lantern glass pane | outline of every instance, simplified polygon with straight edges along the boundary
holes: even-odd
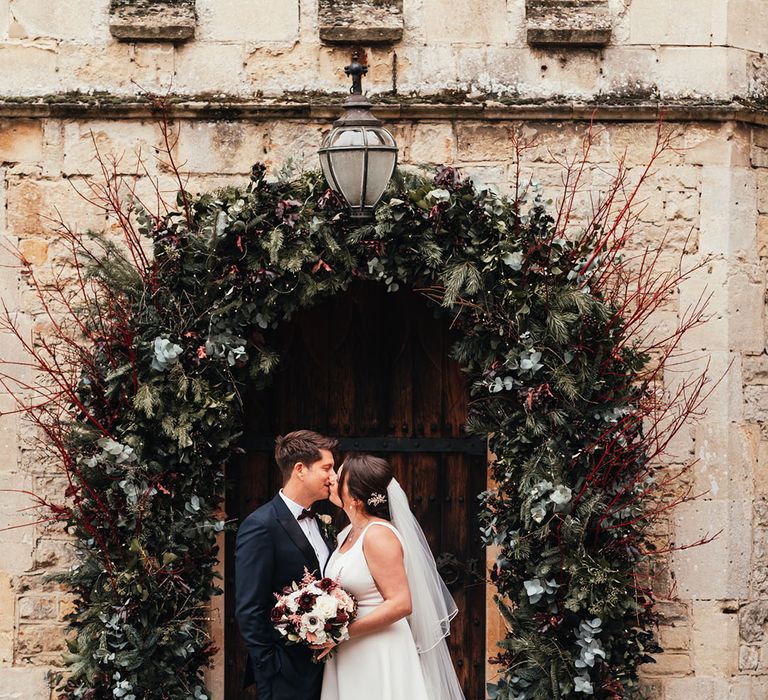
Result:
[[[367,143],[371,146],[394,146],[395,144],[394,139],[388,131],[382,128],[378,128],[374,129],[366,129]]]
[[[328,155],[333,168],[333,172],[341,192],[351,207],[360,207],[362,195],[362,186],[364,175],[364,165],[365,151],[331,151]]]
[[[359,128],[340,128],[331,134],[330,143],[330,147],[340,147],[359,146],[361,147],[365,145],[365,140],[363,131]]]
[[[370,206],[374,206],[382,195],[392,174],[395,164],[396,155],[394,152],[381,150],[370,150],[368,153],[368,182],[366,190],[365,205]]]
[[[329,165],[328,160],[328,153],[320,153],[319,156],[321,167],[323,173],[329,186],[335,190],[336,188],[336,184],[332,176]]]

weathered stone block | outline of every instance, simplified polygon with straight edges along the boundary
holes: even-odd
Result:
[[[18,336],[29,344],[32,338],[32,328],[33,322],[31,316],[21,311],[9,313],[8,319],[4,319],[4,323],[10,323],[16,330],[15,332],[9,329],[0,331],[0,358],[5,363],[2,370],[6,377],[6,384],[9,391],[17,392],[25,386],[30,386],[33,378],[28,354]],[[15,455],[8,455],[8,464],[14,464]]]
[[[660,628],[660,639],[661,645],[665,650],[674,651],[687,651],[690,647],[690,631],[685,623],[679,626],[665,626]]]
[[[750,163],[753,167],[760,168],[768,168],[768,149],[757,146],[753,146],[750,151]]]
[[[713,2],[718,0],[644,0],[640,2],[632,2],[629,11],[630,33],[630,44],[686,45],[694,46],[696,45],[709,46],[712,41]]]
[[[526,0],[527,40],[529,44],[536,46],[603,46],[609,42],[611,35],[611,21],[607,0]]]
[[[681,283],[679,287],[679,303],[681,311],[693,309],[704,300],[708,300],[707,323],[689,329],[682,337],[682,345],[686,348],[697,348],[711,350],[729,350],[730,346],[728,309],[729,303],[728,285],[730,269],[726,260],[716,259],[709,264],[700,268]]]
[[[732,349],[750,353],[762,352],[766,344],[766,339],[764,333],[765,311],[765,282],[762,269],[756,265],[749,266],[745,265],[737,269],[731,278],[729,291],[731,298],[730,312],[731,316],[730,333],[732,339]]]
[[[18,599],[18,610],[19,618],[23,620],[37,620],[56,619],[58,612],[58,602],[54,597],[46,596],[23,596]]]
[[[427,45],[453,43],[483,43],[487,44],[504,43],[508,40],[507,3],[502,0],[454,0],[448,4],[443,0],[423,0],[422,13],[424,18],[425,36]],[[427,71],[424,76],[430,75]]]
[[[696,492],[707,492],[707,498],[722,499],[745,497],[751,492],[752,481],[757,464],[759,433],[756,428],[748,426],[738,426],[717,422],[702,422],[695,427],[696,463],[694,467]]]
[[[279,2],[272,0],[249,0],[245,3],[240,0],[197,0],[197,10],[199,14],[199,34],[201,38],[212,41],[263,42],[289,42],[297,38],[299,29],[299,0],[283,0]]]
[[[757,238],[756,183],[752,171],[746,168],[712,166],[704,169],[702,177],[701,206],[701,253],[706,254],[728,254],[748,259],[756,257]]]
[[[106,41],[109,37],[107,18],[107,3],[103,0],[59,0],[53,3],[40,2],[36,0],[13,0],[12,23],[9,29],[12,38],[34,40],[39,39],[74,40],[91,43]]]
[[[34,551],[33,556],[33,570],[56,568],[65,568],[76,562],[76,557],[71,541],[55,539],[40,538]]]
[[[266,153],[256,160],[263,160],[272,171],[287,165],[291,161],[294,167],[301,169],[317,169],[318,165],[317,150],[322,140],[322,129],[317,125],[298,122],[283,121],[274,123],[269,132],[266,149]]]
[[[1,668],[0,673],[0,700],[49,700],[51,691],[46,679],[46,667],[27,667],[21,668]]]
[[[768,8],[764,2],[751,0],[729,0],[727,4],[728,17],[727,26],[728,30],[727,41],[729,45],[757,52],[764,53],[768,51]]]
[[[739,671],[751,671],[757,669],[759,661],[759,648],[757,647],[746,645],[741,645],[739,649]]]
[[[652,672],[654,676],[684,676],[689,674],[692,670],[691,656],[687,653],[675,653],[670,652],[655,656],[656,663],[653,667]],[[649,675],[652,670],[649,669]]]
[[[259,89],[259,85],[254,85],[244,79],[243,68],[243,47],[237,44],[221,44],[192,42],[178,47],[175,56],[175,71],[174,88],[179,92],[198,95],[225,92],[235,95],[244,94],[252,95],[254,91]]]
[[[10,576],[5,571],[0,571],[0,667],[12,665],[13,657],[13,646],[15,615],[15,596],[12,588]],[[0,671],[1,676],[4,671]]]
[[[768,257],[768,215],[760,214],[757,219],[757,251],[760,258],[764,258]]]
[[[664,685],[665,691],[664,700],[691,700],[694,698],[697,700],[715,700],[714,687],[712,679],[691,677],[689,678],[668,679]]]
[[[744,386],[744,418],[748,421],[753,421],[761,423],[768,423],[768,386],[762,385]]]
[[[758,211],[763,214],[768,214],[768,169],[761,169],[757,171],[757,203]]]
[[[650,124],[633,124],[617,129],[608,130],[605,136],[609,143],[609,153],[612,160],[622,159],[626,166],[645,166],[649,161],[653,153],[656,136],[656,127]],[[658,163],[659,167],[671,168],[679,158],[677,154],[665,153]],[[648,187],[656,185],[656,181],[648,183]]]
[[[66,648],[66,628],[60,624],[20,623],[18,628],[17,637],[16,655],[19,660],[38,665],[55,663],[58,657]]]
[[[268,128],[259,123],[254,124],[241,121],[229,121],[211,122],[196,121],[183,124],[179,131],[176,158],[179,166],[184,172],[249,174],[253,163],[264,160],[269,152]]]
[[[750,144],[749,133],[743,128],[729,124],[715,126],[697,126],[693,125],[682,134],[685,162],[697,166],[749,166],[750,150]]]
[[[675,527],[674,544],[679,547],[692,544],[720,533],[714,540],[705,545],[674,552],[672,558],[679,594],[683,597],[695,599],[726,600],[747,598],[749,570],[751,557],[751,504],[737,501],[711,501],[699,500],[678,506],[674,511]]]
[[[32,543],[31,530],[28,527],[21,537],[27,541],[7,541],[11,538],[4,537],[0,537],[2,544],[4,561],[3,562],[3,570],[7,573],[13,576],[23,574],[31,568],[32,554]]]
[[[436,165],[453,163],[455,159],[456,141],[452,125],[445,123],[433,123],[423,122],[414,126],[412,139],[409,150],[409,161],[415,164],[427,164]]]
[[[38,42],[34,45],[30,44],[6,43],[0,44],[0,60],[3,66],[3,79],[0,85],[0,94],[7,96],[14,96],[44,94],[57,91],[59,80],[56,70],[56,46],[52,43]]]
[[[82,199],[75,190],[71,182],[56,180],[34,180],[30,178],[10,178],[8,183],[7,204],[7,227],[9,233],[21,239],[38,236],[43,237],[52,235],[55,227],[51,219],[57,221],[60,214],[63,221],[74,228],[88,228],[101,229],[105,227],[106,221],[104,213]],[[84,183],[80,181],[79,186],[84,187]]]
[[[403,0],[319,0],[319,34],[322,41],[329,43],[364,44],[396,43],[403,37]]]
[[[18,464],[18,456],[17,452],[19,423],[19,414],[15,412],[17,408],[16,402],[9,394],[3,393],[0,398],[0,471],[11,472],[16,471]],[[3,371],[7,369],[1,365]]]
[[[741,639],[749,643],[758,643],[764,641],[766,637],[765,633],[768,622],[768,600],[758,600],[749,603],[741,608],[738,615],[739,628]]]
[[[63,141],[64,153],[63,164],[64,172],[70,175],[94,175],[98,178],[102,178],[99,158],[103,159],[109,171],[113,169],[119,175],[135,175],[143,171],[140,161],[144,163],[148,172],[154,174],[158,169],[158,157],[163,146],[161,132],[157,123],[153,121],[94,121],[87,122],[67,122],[64,127]]]
[[[64,621],[68,616],[73,614],[76,612],[77,608],[74,597],[63,597],[59,602],[58,615],[58,619]]]
[[[166,92],[171,84],[177,88],[174,76],[174,46],[154,43],[138,44],[113,41],[103,47],[85,46],[73,43],[62,44],[59,49],[58,63],[62,90],[88,92],[98,90],[124,94],[127,102],[137,95],[137,83],[143,89],[162,93]]]
[[[712,601],[694,601],[692,605],[693,621],[691,644],[693,655],[694,670],[697,676],[715,676],[726,677],[736,674],[738,667],[739,639],[739,628],[737,616],[729,611],[731,606]]]
[[[33,173],[39,170],[41,161],[43,157],[43,133],[41,121],[9,120],[1,120],[0,125],[0,161],[14,173]]]
[[[727,47],[712,47],[662,46],[657,53],[657,63],[652,78],[656,85],[663,86],[662,98],[679,97],[703,97],[711,99],[727,99],[736,92],[746,89],[746,58],[743,52]],[[708,66],[708,70],[701,70],[702,65]]]
[[[505,165],[471,165],[462,169],[462,173],[472,181],[478,190],[488,189],[494,192],[510,195],[510,184],[507,174],[507,169]]]
[[[24,238],[19,243],[19,251],[21,255],[34,266],[40,265],[48,260],[48,241],[35,238]]]
[[[111,0],[109,26],[111,34],[118,39],[128,41],[184,41],[194,36],[196,23],[195,0]]]
[[[467,124],[459,122],[456,126],[458,157],[461,161],[466,162],[501,161],[505,162],[512,157],[512,149],[511,132],[508,126],[500,124]]]

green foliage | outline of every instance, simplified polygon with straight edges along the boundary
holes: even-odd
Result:
[[[204,698],[202,671],[213,652],[204,622],[210,598],[220,592],[215,583],[216,535],[224,527],[217,510],[223,491],[222,466],[232,453],[241,429],[240,395],[266,386],[280,359],[258,331],[276,327],[301,309],[344,290],[352,279],[435,290],[430,302],[450,315],[462,336],[450,352],[466,370],[473,394],[467,426],[469,433],[491,436],[496,487],[482,494],[481,530],[486,544],[500,546],[492,575],[498,603],[510,631],[500,646],[501,679],[488,690],[492,698],[515,700],[636,697],[638,667],[655,648],[651,599],[634,585],[645,538],[642,519],[624,525],[644,509],[633,479],[645,469],[637,421],[645,388],[634,380],[648,359],[622,345],[622,321],[596,288],[586,288],[577,272],[593,251],[554,235],[553,222],[538,197],[523,215],[519,204],[482,190],[442,169],[434,180],[398,172],[372,223],[356,227],[316,172],[291,181],[267,182],[258,165],[249,184],[191,198],[189,221],[183,201],[158,224],[139,211],[139,231],[155,245],[149,269],[136,271],[121,252],[106,245],[91,267],[128,311],[128,334],[108,339],[125,359],[118,367],[94,350],[97,370],[82,376],[78,391],[85,409],[110,428],[109,442],[84,418],[71,432],[71,454],[78,473],[70,529],[78,542],[80,563],[61,577],[79,598],[70,622],[75,633],[64,659],[71,673],[60,689],[62,698]],[[85,322],[99,318],[92,308]]]

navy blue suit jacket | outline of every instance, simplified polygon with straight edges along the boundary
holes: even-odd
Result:
[[[256,682],[259,700],[312,700],[319,699],[323,665],[312,663],[310,650],[301,645],[286,645],[271,623],[270,612],[275,603],[275,593],[303,577],[305,567],[319,577],[322,573],[315,551],[296,520],[279,494],[274,499],[249,515],[240,526],[237,534],[235,567],[236,583],[236,615],[241,633],[248,651],[244,687]],[[326,541],[331,552],[336,545]]]

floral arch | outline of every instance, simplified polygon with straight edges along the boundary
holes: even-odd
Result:
[[[418,290],[449,314],[462,335],[451,351],[468,375],[472,398],[466,432],[489,438],[494,485],[481,495],[481,537],[497,554],[490,576],[508,632],[497,653],[501,679],[489,688],[491,698],[631,698],[639,693],[638,669],[656,651],[651,573],[654,546],[651,528],[672,476],[657,469],[666,444],[701,399],[705,380],[694,380],[684,406],[664,398],[657,389],[660,374],[683,332],[703,320],[697,308],[668,339],[656,340],[642,330],[654,310],[687,273],[655,271],[652,256],[630,259],[621,255],[632,232],[631,202],[641,182],[629,187],[623,168],[586,225],[571,224],[578,178],[587,161],[573,165],[557,206],[520,180],[513,199],[480,190],[450,167],[428,176],[399,171],[371,223],[354,223],[317,172],[273,182],[257,164],[247,185],[194,196],[180,188],[175,204],[153,214],[132,198],[120,203],[116,187],[100,191],[124,236],[123,241],[61,229],[76,262],[74,276],[49,290],[37,285],[60,342],[26,347],[49,381],[46,400],[26,407],[63,466],[69,483],[62,503],[43,502],[75,538],[80,563],[58,577],[77,597],[65,677],[58,678],[61,698],[208,698],[203,672],[214,652],[206,621],[211,597],[216,595],[217,534],[222,531],[223,466],[236,447],[241,428],[241,392],[265,386],[280,359],[256,333],[341,290],[355,277]],[[21,259],[34,282],[33,266]],[[661,137],[654,158],[666,146]],[[69,312],[69,324],[55,310]]]

